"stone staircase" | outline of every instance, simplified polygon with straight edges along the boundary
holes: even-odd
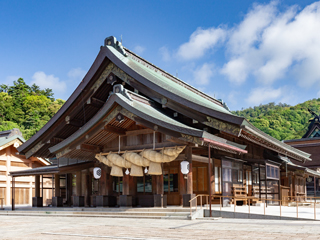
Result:
[[[0,211],[0,215],[21,216],[40,216],[63,217],[89,217],[122,218],[136,218],[159,219],[175,219],[186,220],[190,219],[190,208],[183,208],[179,207],[175,208],[115,208],[52,208],[44,207],[42,208],[32,208],[18,209],[14,211],[6,210]]]

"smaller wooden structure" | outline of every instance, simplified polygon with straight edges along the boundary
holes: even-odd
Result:
[[[13,130],[4,131],[0,132],[0,202],[2,198],[3,205],[11,205],[11,200],[10,196],[15,194],[15,203],[22,205],[32,205],[32,197],[34,194],[35,185],[35,181],[34,177],[30,176],[22,177],[15,181],[10,175],[11,171],[18,171],[36,168],[49,165],[49,162],[41,158],[35,157],[31,157],[28,159],[23,155],[19,155],[17,149],[21,144],[25,142],[19,129],[11,129]],[[44,193],[45,200],[47,199],[51,199],[52,195],[50,190],[45,190]],[[51,187],[51,180],[47,179],[43,184]],[[14,191],[12,191],[12,185],[16,186],[15,187]]]

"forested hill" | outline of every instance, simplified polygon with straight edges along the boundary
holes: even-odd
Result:
[[[9,130],[13,128],[20,128],[24,138],[27,140],[43,127],[53,116],[60,108],[64,103],[66,101],[59,99],[55,100],[52,90],[47,88],[43,90],[41,89],[35,84],[28,86],[21,77],[18,80],[13,82],[13,86],[9,86],[4,84],[0,85],[0,131]]]
[[[297,139],[302,137],[306,132],[309,124],[309,120],[314,117],[309,113],[308,108],[315,112],[318,115],[320,111],[320,98],[317,99],[313,99],[297,105],[295,106],[290,106],[286,104],[281,104],[275,105],[275,103],[270,103],[268,104],[246,109],[239,111],[234,111],[233,113],[239,116],[242,116],[249,120],[252,124],[261,130],[279,140]]]

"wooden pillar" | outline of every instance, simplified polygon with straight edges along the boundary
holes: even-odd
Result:
[[[137,193],[137,184],[136,180],[137,181],[136,177],[134,177],[130,176],[129,179],[129,195],[135,196]]]
[[[123,179],[122,194],[123,195],[130,195],[130,190],[129,186],[130,176],[125,174],[124,173]]]
[[[6,194],[5,205],[9,205],[10,203],[10,197],[11,181],[12,177],[10,176],[9,175],[9,174],[11,170],[11,154],[10,147],[7,147],[6,150],[6,159],[7,157],[6,166]]]
[[[66,174],[66,186],[67,190],[66,188],[67,205],[70,206],[72,205],[71,199],[72,195],[72,174],[68,173],[70,174]]]
[[[86,174],[86,196],[85,194],[86,198],[85,201],[86,205],[91,206],[91,202],[92,188],[92,176],[89,170],[90,169],[87,169]]]
[[[86,172],[85,171],[81,171],[81,176],[80,174],[81,178],[81,189],[80,196],[86,196],[87,186],[86,176]]]
[[[44,200],[43,192],[44,188],[43,190],[44,187],[44,184],[43,175],[41,175],[41,196],[43,199]]]
[[[105,167],[101,167],[101,176],[99,180],[99,195],[108,195],[107,186],[107,175]]]
[[[316,197],[316,179],[314,175],[314,197]],[[304,195],[307,195],[307,191],[305,192],[306,194]],[[305,183],[305,185],[306,185],[306,184]]]
[[[76,196],[81,196],[81,180],[82,174],[81,176],[81,171],[77,171],[79,172],[76,172]]]
[[[157,175],[155,179],[156,179],[156,183],[155,185],[156,189],[154,190],[156,190],[155,193],[158,194],[162,194],[164,193],[163,178],[163,174],[161,175]]]
[[[15,210],[15,179],[16,178],[12,177],[12,211]]]
[[[55,193],[55,197],[59,197],[61,196],[60,193],[60,176],[59,174],[55,174],[54,179]]]
[[[40,175],[36,175],[35,178],[35,197],[40,197]]]
[[[189,163],[189,173],[187,175],[187,194],[193,194],[193,184],[192,167],[192,147],[188,146],[187,145],[185,153],[186,159]]]
[[[179,173],[178,171],[179,177],[179,185],[180,203],[182,206],[183,202],[183,197],[182,197],[185,193],[186,195],[186,181],[183,174],[182,175],[181,168],[181,163],[179,167]]]

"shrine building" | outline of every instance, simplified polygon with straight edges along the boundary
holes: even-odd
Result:
[[[303,199],[306,195],[304,180],[310,176],[319,176],[318,172],[299,167],[299,163],[311,163],[310,154],[277,140],[256,128],[244,118],[232,114],[226,104],[200,91],[142,58],[123,46],[115,37],[107,37],[91,67],[79,85],[61,108],[43,128],[27,141],[18,147],[18,151],[27,158],[36,157],[52,159],[55,165],[34,169],[11,172],[12,177],[18,179],[24,176],[34,175],[36,179],[36,190],[33,199],[33,206],[42,206],[44,202],[40,193],[40,176],[54,176],[54,196],[52,200],[52,206],[88,206],[164,207],[168,205],[190,206],[190,200],[197,196],[202,197],[209,195],[212,203],[224,195],[224,204],[228,204],[235,195],[245,203],[248,197],[257,202],[263,199],[267,199],[268,204],[277,204],[281,196],[297,196]],[[292,186],[291,174],[296,180]]]

